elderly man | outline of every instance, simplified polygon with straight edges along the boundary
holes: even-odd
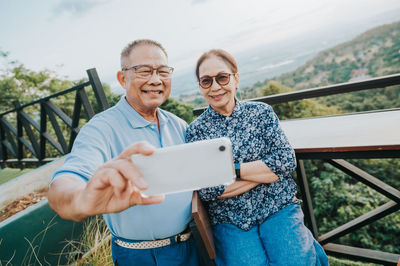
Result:
[[[150,156],[154,151],[154,147],[164,147],[184,143],[187,125],[184,121],[172,114],[158,108],[169,96],[171,88],[171,75],[174,69],[168,65],[168,58],[165,49],[157,42],[150,40],[136,40],[125,47],[121,54],[121,69],[116,76],[127,94],[113,107],[95,116],[82,128],[66,161],[54,174],[48,196],[50,206],[63,218],[77,221],[81,221],[90,216],[102,214],[113,237],[112,242],[113,261],[117,265],[198,265],[198,257],[194,241],[187,229],[191,216],[191,200],[192,192],[179,193],[165,196],[142,197],[140,192],[148,186],[138,170],[130,160],[130,155],[138,153]]]

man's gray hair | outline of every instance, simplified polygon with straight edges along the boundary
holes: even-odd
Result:
[[[158,42],[153,40],[147,39],[139,39],[130,43],[122,50],[120,60],[121,58],[121,64],[122,66],[123,59],[128,58],[133,48],[138,46],[145,45],[150,45],[155,46],[161,49],[168,59],[168,55],[164,47]]]

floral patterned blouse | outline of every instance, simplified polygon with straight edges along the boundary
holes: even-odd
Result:
[[[222,137],[229,137],[232,143],[234,163],[243,163],[261,160],[280,178],[275,182],[268,184],[262,184],[242,194],[229,198],[217,199],[225,190],[226,186],[211,187],[199,190],[199,195],[208,210],[212,225],[227,223],[233,224],[244,230],[248,230],[255,225],[260,224],[270,216],[289,204],[299,203],[294,197],[297,191],[295,182],[290,174],[295,170],[296,166],[295,154],[279,124],[279,120],[271,106],[263,103],[236,101],[235,107],[231,115],[227,116],[221,115],[210,107],[192,123],[187,130],[186,142],[191,142]]]

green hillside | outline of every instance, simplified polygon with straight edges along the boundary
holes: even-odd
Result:
[[[400,22],[387,25],[379,26],[364,33],[350,41],[321,52],[314,58],[294,71],[283,74],[270,80],[267,79],[263,82],[259,82],[243,94],[248,98],[267,95],[264,90],[270,83],[273,80],[295,90],[299,90],[346,82],[364,80],[369,78],[393,74],[400,73]],[[385,88],[363,91],[331,96],[318,99],[319,102],[328,106],[334,106],[341,112],[353,112],[400,107],[400,86],[393,86]]]
[[[327,50],[320,52],[316,57],[294,71],[282,75],[275,78],[287,86],[297,89],[297,90],[345,82],[367,78],[392,74],[400,72],[400,21],[389,25],[385,25],[374,28],[362,34],[349,42],[343,43]]]

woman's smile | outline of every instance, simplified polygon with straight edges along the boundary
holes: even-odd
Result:
[[[228,92],[224,92],[216,95],[208,95],[209,97],[216,101],[220,101],[227,93]]]

